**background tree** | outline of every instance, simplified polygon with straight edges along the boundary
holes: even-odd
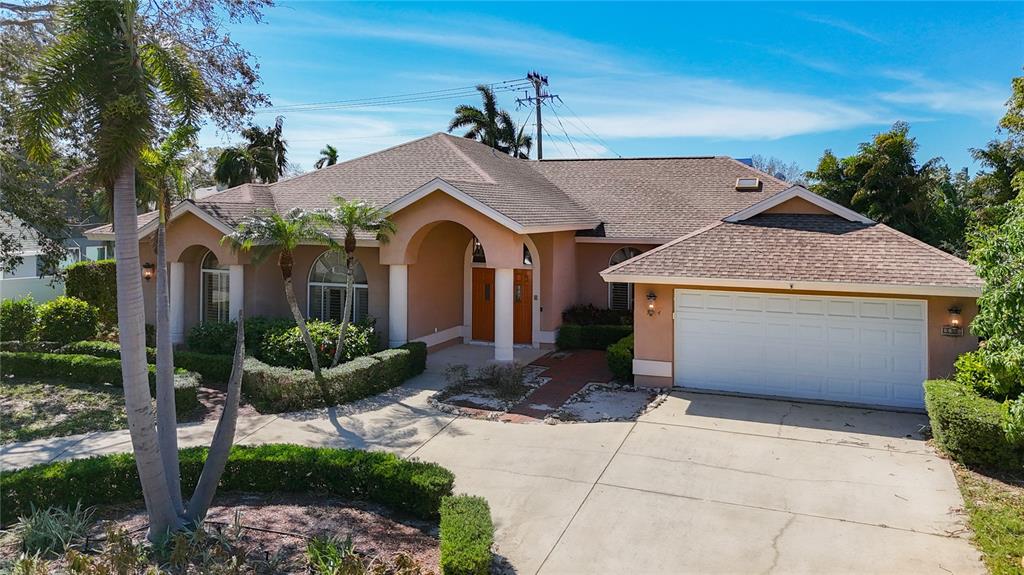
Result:
[[[765,156],[756,154],[751,157],[753,167],[763,172],[796,185],[803,185],[806,183],[805,174],[795,162],[788,163],[774,156]]]
[[[1003,140],[991,140],[984,149],[971,149],[973,157],[984,167],[978,173],[972,183],[968,198],[972,209],[981,225],[997,225],[1005,220],[1009,212],[1010,202],[1020,194],[1020,190],[1024,188],[1024,76],[1011,79],[1011,95],[1007,102],[1007,111],[1000,121],[998,130],[1007,135]]]
[[[395,225],[389,218],[389,214],[385,211],[358,200],[348,201],[336,196],[337,206],[320,216],[323,221],[344,232],[344,242],[342,246],[345,255],[346,269],[346,289],[340,328],[335,353],[332,360],[331,367],[337,366],[342,356],[348,325],[352,312],[355,254],[357,240],[356,232],[368,232],[374,234],[378,242],[385,245],[396,231]]]
[[[482,105],[481,109],[471,105],[460,105],[455,108],[455,115],[450,122],[447,131],[450,133],[456,130],[465,128],[464,137],[477,140],[504,153],[520,157],[527,157],[532,144],[532,138],[518,129],[510,114],[506,111],[498,108],[496,97],[492,89],[486,85],[479,85],[475,88],[481,95]]]
[[[258,182],[265,183],[275,183],[284,174],[288,166],[287,157],[287,144],[283,137],[283,117],[278,116],[274,125],[265,129],[252,125],[242,131],[243,137],[248,140],[247,144],[225,148],[216,161],[214,176],[218,183],[231,187],[246,183]]]
[[[333,146],[329,144],[320,150],[320,158],[315,162],[314,167],[317,169],[321,169],[326,166],[336,165],[338,158],[338,150]]]
[[[279,256],[277,261],[284,283],[285,296],[294,319],[300,331],[310,357],[312,368],[317,381],[324,385],[318,360],[316,348],[309,333],[305,319],[298,305],[293,285],[294,251],[299,245],[313,243],[333,246],[334,242],[319,225],[320,220],[311,213],[295,207],[284,215],[268,210],[261,211],[254,215],[246,218],[239,224],[235,232],[225,236],[222,241],[230,242],[234,249],[250,252],[254,263],[260,263],[275,253]],[[324,397],[328,397],[327,388],[323,387]]]

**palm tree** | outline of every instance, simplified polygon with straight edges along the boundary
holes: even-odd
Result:
[[[351,316],[354,285],[354,270],[356,243],[356,232],[363,231],[373,233],[380,244],[387,243],[396,231],[396,227],[385,210],[371,206],[360,200],[347,201],[340,197],[335,197],[336,207],[318,215],[324,221],[343,230],[345,235],[343,246],[346,259],[346,269],[347,273],[345,299],[336,349],[330,367],[335,367],[340,362],[349,321]]]
[[[338,150],[333,146],[329,144],[319,151],[321,155],[314,165],[317,170],[327,166],[335,165],[338,160]]]
[[[157,429],[161,455],[166,469],[179,469],[174,388],[173,353],[170,330],[167,266],[166,261],[166,227],[170,213],[172,199],[182,199],[191,196],[191,190],[185,173],[186,153],[194,146],[197,129],[193,126],[183,126],[170,133],[156,149],[146,148],[141,151],[138,171],[143,176],[138,182],[145,195],[153,198],[158,207],[158,225],[156,235],[157,260],[155,277],[156,285],[156,349]],[[171,498],[179,515],[183,515],[185,511],[182,499],[179,474],[169,472],[168,479]]]
[[[91,177],[113,192],[118,320],[123,383],[130,435],[150,523],[151,539],[182,526],[184,521],[173,503],[168,474],[179,474],[178,469],[167,469],[162,459],[149,392],[144,333],[144,302],[141,282],[135,187],[136,166],[141,152],[157,133],[157,118],[166,112],[181,125],[194,125],[198,120],[204,88],[199,75],[187,60],[184,50],[145,39],[139,19],[137,0],[75,0],[59,6],[57,13],[58,36],[36,61],[34,68],[25,78],[20,127],[26,148],[34,160],[44,162],[51,152],[59,131],[69,125],[73,113],[78,115],[94,160]]]
[[[252,125],[242,131],[242,135],[248,140],[247,144],[225,148],[215,162],[214,178],[219,183],[232,187],[245,183],[255,182],[270,183],[277,182],[287,167],[287,143],[282,137],[284,117],[278,116],[274,125],[265,129]]]
[[[329,236],[319,227],[320,218],[299,208],[294,208],[284,215],[268,210],[262,210],[244,219],[233,233],[225,236],[222,241],[230,241],[233,248],[251,252],[255,263],[260,263],[274,253],[278,253],[278,263],[284,283],[285,295],[294,319],[299,328],[311,360],[312,369],[318,382],[323,383],[316,348],[309,333],[305,319],[298,306],[293,286],[294,251],[300,244],[313,243],[335,245]],[[323,390],[326,400],[327,390],[325,385]]]
[[[483,108],[467,105],[456,106],[455,114],[448,127],[449,133],[461,128],[468,128],[463,137],[477,140],[493,148],[518,158],[528,158],[532,142],[532,137],[524,134],[522,129],[518,129],[509,112],[498,108],[496,98],[492,89],[486,85],[479,85],[475,88],[481,93]]]
[[[503,141],[507,144],[507,152],[514,157],[521,159],[528,159],[532,146],[533,140],[532,136],[524,133],[525,125],[517,128],[516,124],[509,113],[502,111],[500,115],[500,121],[499,123]]]

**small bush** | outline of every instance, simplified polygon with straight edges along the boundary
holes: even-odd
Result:
[[[408,363],[409,370],[405,378],[412,378],[424,372],[426,368],[427,352],[427,345],[423,342],[417,342],[409,342],[401,346],[400,349],[407,349],[410,353],[410,357]]]
[[[394,454],[347,449],[315,448],[292,445],[264,445],[256,447],[237,446],[233,448],[220,483],[222,491],[324,493],[349,500],[374,502],[423,518],[437,518],[443,497],[451,494],[454,477],[450,471],[436,464],[402,459]],[[138,500],[142,495],[134,456],[127,453],[51,463],[0,473],[0,523],[5,525],[35,507],[113,504]],[[183,491],[191,492],[198,481],[207,453],[207,448],[192,448],[179,451]]]
[[[298,326],[294,326],[283,332],[268,332],[264,337],[257,358],[271,365],[305,369],[312,369],[309,354]],[[378,339],[372,323],[348,324],[342,360],[344,362],[373,353],[378,350]],[[328,366],[333,359],[340,327],[337,323],[311,320],[306,324],[317,351],[318,361],[321,367]]]
[[[634,356],[634,335],[630,334],[607,348],[607,362],[610,370],[616,378],[622,381],[629,381],[633,380],[632,364]]]
[[[1002,422],[1002,426],[1009,442],[1013,444],[1024,446],[1024,396],[1013,400],[1007,400],[1003,405]]]
[[[236,322],[204,322],[193,326],[189,331],[186,337],[186,344],[190,350],[210,354],[232,355],[234,351],[236,334]]]
[[[556,342],[558,349],[586,349],[605,350],[610,346],[633,332],[632,326],[624,325],[589,325],[564,324],[560,327]]]
[[[68,266],[66,273],[65,285],[66,295],[85,301],[97,308],[100,321],[107,325],[115,325],[117,321],[117,305],[116,272],[115,259],[93,261],[81,261]]]
[[[938,445],[954,458],[968,466],[1019,471],[1024,463],[1024,444],[1009,441],[1002,424],[1002,407],[1000,403],[980,396],[972,389],[966,387],[955,381],[945,380],[933,380],[925,382],[925,399],[933,434]]]
[[[521,364],[515,362],[507,364],[487,364],[477,369],[473,379],[479,384],[494,390],[496,396],[505,400],[514,400],[520,398],[526,393],[527,389],[523,383],[524,373],[524,368]]]
[[[491,548],[493,544],[494,528],[488,504],[484,498],[464,495],[445,497],[441,504],[440,535],[440,566],[443,575],[486,575],[491,572],[492,554]]]
[[[562,314],[562,319],[563,323],[579,325],[631,325],[633,320],[633,310],[615,310],[598,308],[590,304],[585,305],[576,305],[565,310]]]
[[[92,339],[96,336],[98,329],[98,311],[94,306],[82,300],[72,297],[62,296],[40,305],[37,310],[39,317],[37,331],[40,340],[51,341],[66,343]]]
[[[316,536],[309,540],[307,544],[306,554],[311,573],[318,575],[351,575],[362,574],[366,572],[361,556],[356,552],[351,538],[342,539],[334,535]]]
[[[100,385],[109,384],[122,387],[121,359],[79,354],[16,352],[2,351],[0,355],[0,374],[22,377],[35,377],[53,379],[85,384]],[[199,406],[197,394],[200,379],[198,375],[182,370],[176,370],[175,379],[175,392],[176,410],[179,416],[187,414]],[[155,394],[155,366],[149,365],[149,380],[151,393]]]
[[[93,509],[83,509],[80,501],[72,508],[57,507],[37,508],[32,506],[29,513],[20,517],[12,530],[26,552],[46,556],[53,556],[66,551],[74,545],[84,541],[92,522]]]
[[[30,296],[17,300],[4,299],[0,304],[0,341],[17,341],[22,342],[29,341],[34,335],[34,331],[38,317],[36,307]]]
[[[266,335],[272,333],[281,333],[295,326],[293,318],[274,317],[254,316],[245,318],[245,343],[248,354],[260,357],[259,353]],[[231,337],[232,349],[226,353],[233,354],[233,348],[234,336]]]

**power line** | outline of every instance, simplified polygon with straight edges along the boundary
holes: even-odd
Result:
[[[552,105],[548,104],[554,114],[559,125],[565,135],[566,139],[571,147],[577,158],[581,157],[580,156],[572,140],[568,134],[558,114],[556,109]]]
[[[613,150],[610,145],[579,116],[563,99],[559,97],[558,100],[561,105],[565,106],[568,111],[587,129],[583,132],[586,133],[587,131],[607,149],[620,158],[622,158],[622,156]]]
[[[476,86],[461,87],[364,98],[271,106],[260,110],[262,112],[293,112],[380,106],[441,100],[465,97],[476,93]],[[518,79],[484,84],[496,92],[506,92],[517,91],[531,85],[526,80]]]

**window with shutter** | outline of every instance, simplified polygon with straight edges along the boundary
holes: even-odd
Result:
[[[202,322],[229,322],[229,272],[227,266],[221,266],[217,258],[212,252],[208,252],[201,263],[201,305],[200,318]]]
[[[316,260],[310,270],[308,285],[309,298],[307,316],[311,318],[340,322],[344,308],[348,276],[343,253],[336,251],[326,251]],[[366,272],[357,260],[353,267],[354,295],[352,304],[350,321],[357,322],[369,318],[368,305],[368,286]]]
[[[633,310],[634,288],[632,284],[622,283],[610,283],[608,286],[608,308],[614,310]],[[643,252],[637,248],[627,246],[619,249],[612,255],[609,261],[609,266],[614,266],[638,255]]]

